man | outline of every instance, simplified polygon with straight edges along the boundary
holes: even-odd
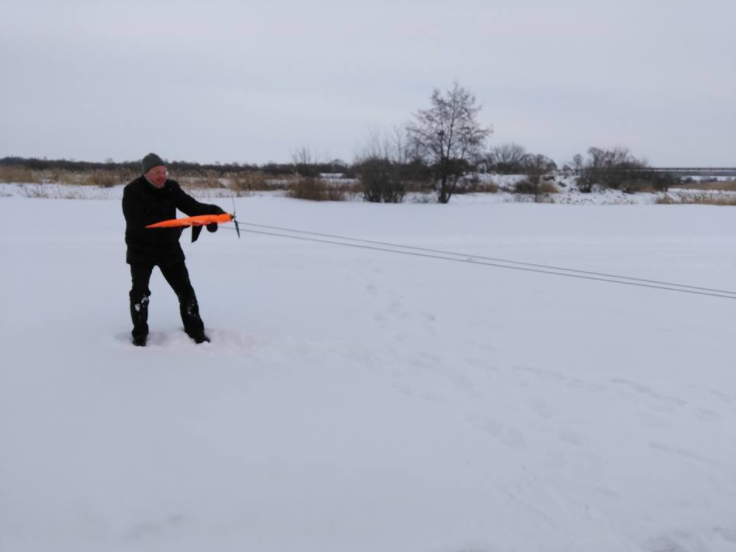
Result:
[[[185,262],[185,257],[179,242],[182,228],[168,228],[146,229],[147,225],[175,218],[177,209],[190,216],[225,213],[219,206],[200,203],[184,192],[176,181],[168,179],[168,173],[165,162],[156,154],[150,153],[142,159],[142,175],[128,184],[124,190],[122,205],[126,223],[127,262],[131,268],[132,286],[130,293],[130,311],[133,324],[133,345],[145,347],[149,330],[148,325],[149,282],[154,267],[158,266],[165,279],[177,295],[180,305],[180,312],[186,333],[198,344],[210,341],[204,330],[195,293],[190,281]]]

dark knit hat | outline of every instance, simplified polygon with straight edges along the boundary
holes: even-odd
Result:
[[[165,166],[166,164],[156,153],[150,153],[144,157],[142,161],[142,170],[144,174],[151,170],[153,168],[159,166]]]

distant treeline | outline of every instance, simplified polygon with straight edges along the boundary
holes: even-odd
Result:
[[[26,158],[13,156],[0,158],[0,166],[22,168],[39,171],[48,170],[63,170],[75,173],[81,173],[93,171],[108,171],[113,172],[136,173],[141,171],[141,161],[131,161],[115,162],[111,160],[103,162],[80,161],[63,159],[53,159]],[[166,164],[175,174],[192,176],[221,175],[228,175],[254,172],[263,173],[270,176],[279,176],[295,174],[295,163],[268,163],[260,165],[255,164],[223,163],[205,164],[183,161],[170,161]],[[308,171],[315,175],[325,173],[341,173],[348,177],[355,175],[349,165],[336,160],[329,162],[315,162],[309,163]],[[303,170],[307,167],[298,167]]]
[[[315,189],[322,187],[329,192],[337,179],[325,178],[324,174],[341,174],[346,180],[341,185],[358,185],[369,202],[400,202],[408,191],[435,191],[438,203],[447,203],[454,194],[493,190],[492,182],[480,175],[491,174],[526,175],[525,179],[517,181],[514,192],[534,195],[536,201],[545,194],[554,192],[554,181],[561,175],[574,177],[578,190],[589,193],[598,188],[616,189],[631,193],[644,190],[666,191],[678,178],[677,172],[656,170],[622,146],[611,148],[589,147],[585,155],[577,154],[560,168],[549,156],[527,151],[524,146],[514,143],[501,143],[488,148],[487,143],[493,128],[482,124],[476,119],[482,107],[470,91],[456,83],[453,88],[443,92],[435,88],[430,98],[430,108],[416,111],[411,122],[392,131],[371,130],[352,164],[339,160],[325,161],[316,158],[307,146],[293,151],[291,163],[242,164],[238,163],[199,163],[171,160],[167,165],[175,178],[204,180],[207,186],[219,187],[226,178],[240,190],[266,189],[273,180],[290,180],[301,186],[295,197],[312,197]],[[0,182],[84,181],[90,184],[111,186],[141,173],[140,161],[100,162],[13,157],[0,158]]]

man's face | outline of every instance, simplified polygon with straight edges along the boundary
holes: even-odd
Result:
[[[153,168],[146,173],[145,174],[146,178],[156,187],[160,189],[165,185],[168,176],[168,172],[165,166],[160,165]]]

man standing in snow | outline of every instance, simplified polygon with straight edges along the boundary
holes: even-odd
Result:
[[[151,153],[142,159],[142,175],[128,184],[124,190],[122,205],[126,223],[127,262],[131,268],[132,286],[130,293],[130,311],[133,324],[133,345],[145,347],[149,330],[147,322],[150,291],[149,282],[154,267],[158,266],[165,279],[177,295],[180,305],[180,312],[186,333],[198,344],[210,341],[205,333],[195,293],[190,281],[183,251],[179,243],[182,228],[145,229],[148,225],[175,218],[177,209],[190,216],[225,213],[219,206],[200,203],[184,192],[176,181],[168,179],[168,172],[164,161],[157,154]]]

